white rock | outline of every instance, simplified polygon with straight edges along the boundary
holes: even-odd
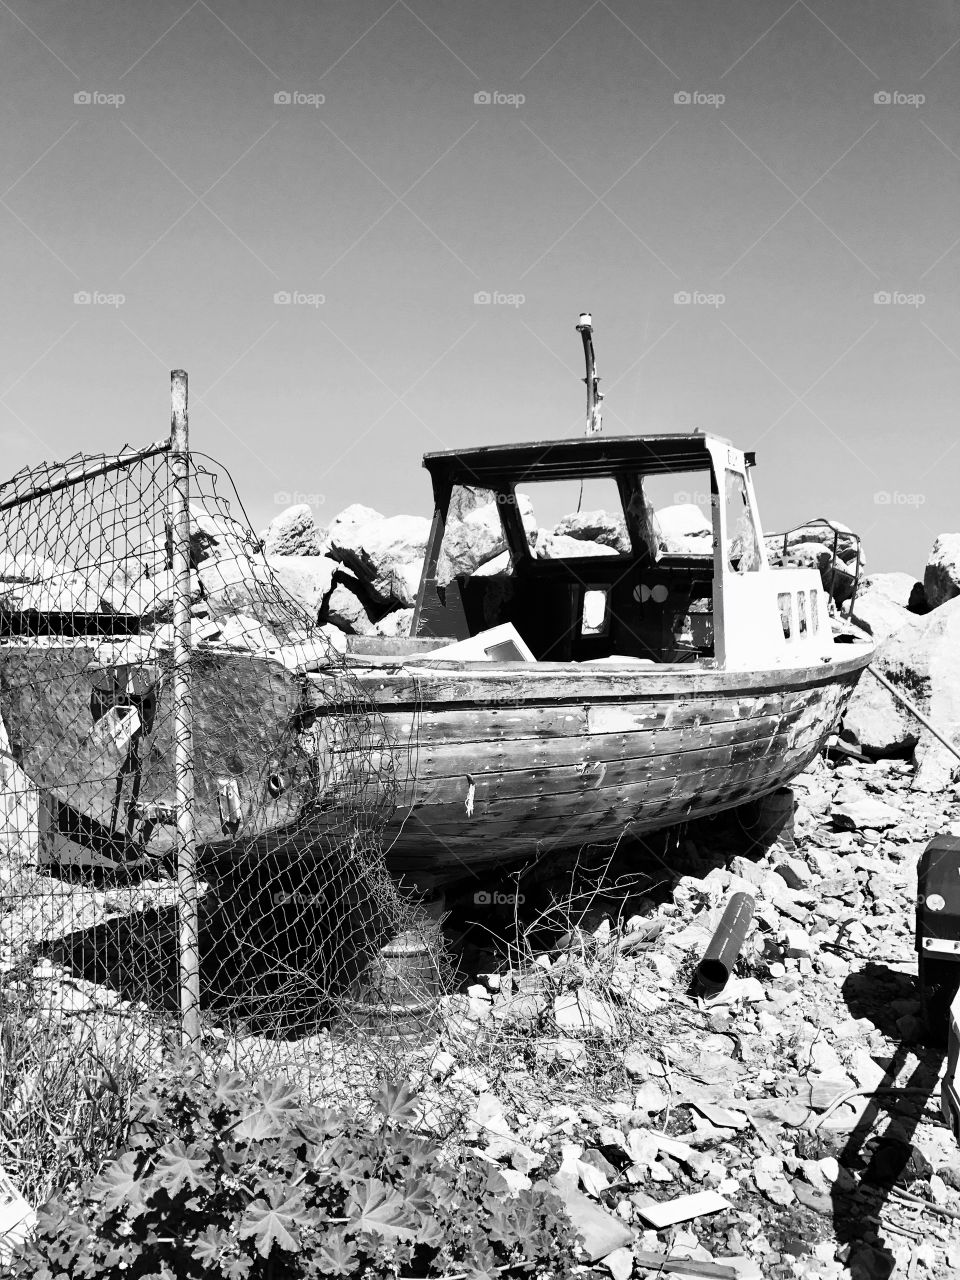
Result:
[[[600,1260],[601,1264],[608,1269],[615,1280],[629,1280],[633,1273],[634,1261],[632,1249],[624,1246],[613,1251]]]
[[[616,550],[608,545],[550,532],[546,530],[539,530],[534,550],[536,559],[556,559],[579,558],[594,556],[616,556]]]
[[[960,667],[955,658],[960,649],[960,598],[953,598],[924,616],[916,617],[879,646],[873,665],[955,741],[960,739]],[[857,685],[844,718],[844,727],[867,752],[881,756],[895,754],[913,749],[918,768],[914,786],[935,791],[944,789],[958,763],[956,757],[919,726],[914,717],[866,671]]]
[[[501,1175],[507,1183],[511,1196],[516,1196],[521,1190],[529,1190],[532,1186],[532,1181],[526,1174],[522,1173],[515,1169],[502,1167],[500,1170]]]
[[[843,786],[835,799],[832,812],[836,826],[850,830],[884,830],[897,825],[904,819],[901,811],[870,795],[853,786]]]
[[[618,1028],[618,1021],[614,1009],[608,1002],[582,987],[574,991],[563,992],[555,998],[553,1012],[558,1027],[563,1030],[572,1030],[598,1033],[604,1035],[614,1035]]]
[[[690,503],[667,506],[656,510],[654,514],[660,549],[664,551],[676,553],[709,553],[712,548],[712,525],[710,519],[698,505]]]
[[[851,619],[866,630],[878,641],[882,641],[905,625],[913,621],[915,615],[907,607],[916,583],[912,575],[904,573],[880,573],[864,578],[859,587]]]
[[[261,535],[265,553],[269,556],[320,556],[324,548],[324,532],[317,524],[310,507],[306,504],[297,504],[281,512]]]
[[[383,605],[394,603],[411,607],[415,602],[430,525],[424,517],[398,516],[388,518],[382,517],[360,524],[332,525],[328,532],[330,557],[346,564],[364,586],[374,600]]]
[[[544,1066],[560,1063],[565,1063],[578,1070],[587,1069],[589,1057],[586,1045],[581,1041],[568,1037],[554,1037],[538,1041],[533,1049],[537,1062]]]
[[[332,590],[333,575],[338,565],[325,555],[276,554],[266,556],[270,570],[280,587],[316,621],[324,597]]]
[[[928,560],[924,575],[924,590],[927,602],[931,608],[937,608],[948,601],[960,595],[960,533],[944,533],[936,538]]]
[[[780,936],[786,957],[791,958],[812,957],[818,950],[817,943],[806,933],[801,928],[789,927],[782,930]]]
[[[813,879],[809,866],[800,858],[778,853],[774,861],[774,870],[785,882],[789,889],[798,890],[809,888],[812,883]]]
[[[379,511],[359,503],[350,505],[335,516],[330,525],[326,535],[327,541],[333,533],[338,532],[352,526],[369,524],[374,521],[385,518]]]
[[[622,515],[613,515],[605,511],[571,513],[563,517],[554,528],[553,533],[608,546],[621,554],[630,552],[630,544],[625,522]]]
[[[374,633],[386,637],[409,637],[414,612],[414,608],[402,608],[393,611],[382,618],[374,625]]]
[[[276,635],[252,616],[243,614],[228,615],[222,620],[221,627],[220,643],[228,646],[245,648],[254,651],[264,651],[280,647]]]
[[[444,1050],[439,1050],[434,1056],[429,1067],[429,1073],[432,1078],[441,1080],[447,1077],[454,1069],[456,1065],[456,1060],[451,1054]]]
[[[335,576],[333,588],[328,598],[325,611],[327,619],[348,634],[373,634],[375,625],[371,612],[372,608],[366,601],[362,586],[358,580],[351,575],[338,571]]]

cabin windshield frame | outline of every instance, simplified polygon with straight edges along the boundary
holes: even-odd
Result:
[[[432,477],[435,510],[410,635],[450,642],[467,639],[506,620],[513,621],[539,661],[580,662],[594,660],[726,665],[731,657],[728,633],[735,579],[765,575],[769,570],[752,479],[753,458],[719,437],[699,434],[575,439],[426,454],[423,464]],[[608,477],[616,482],[630,545],[629,553],[550,559],[537,558],[522,513],[523,486],[549,480],[587,480]],[[438,587],[437,572],[452,495],[457,485],[489,491],[495,498],[511,563],[508,574],[491,575],[484,587],[470,586],[479,576],[473,570]],[[710,538],[701,554],[676,553],[659,547],[653,555],[636,512],[642,503],[642,481],[647,476],[681,476],[700,471],[710,475]],[[740,517],[752,533],[753,563],[741,566],[727,554],[735,533],[724,496],[728,475],[736,481],[744,503]],[[611,591],[607,612],[614,622],[569,640],[571,625],[586,608],[587,595],[602,589]],[[487,603],[498,588],[509,595],[508,577],[518,584],[526,604],[515,601],[497,611]],[[662,607],[664,622],[657,622],[657,606],[675,598],[681,601],[672,615]],[[558,635],[552,640],[537,629],[553,625]],[[650,640],[659,624],[664,638]],[[591,599],[591,613],[597,614],[597,600]]]

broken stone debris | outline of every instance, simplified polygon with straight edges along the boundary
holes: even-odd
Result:
[[[670,898],[617,926],[610,918],[592,932],[574,929],[534,966],[532,1017],[514,1024],[504,1014],[527,973],[504,968],[471,995],[474,1036],[446,1049],[458,1064],[473,1055],[497,1066],[478,1082],[459,1064],[444,1078],[446,1087],[496,1098],[492,1138],[477,1132],[477,1144],[512,1174],[564,1187],[569,1203],[589,1216],[593,1258],[613,1276],[683,1273],[683,1259],[704,1276],[872,1277],[910,1266],[920,1239],[914,1276],[947,1277],[960,1253],[960,1229],[953,1219],[934,1216],[938,1208],[960,1213],[960,1160],[954,1139],[940,1122],[938,1090],[931,1082],[929,1098],[881,1091],[926,1077],[913,936],[917,860],[929,836],[960,817],[960,788],[936,795],[913,790],[913,767],[905,761],[856,762],[847,758],[834,766],[819,760],[795,780],[794,848],[775,843],[760,857],[748,852],[676,880]],[[731,891],[755,894],[757,910],[737,972],[719,999],[704,1000],[688,987],[689,976]],[[919,1205],[882,1191],[892,1173],[896,1187],[919,1198]]]

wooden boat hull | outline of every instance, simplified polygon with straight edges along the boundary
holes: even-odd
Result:
[[[0,648],[0,707],[10,746],[28,778],[49,798],[64,831],[107,856],[131,857],[139,850],[159,857],[175,848],[175,783],[169,659],[111,666],[97,663],[93,647],[81,644]],[[193,669],[194,825],[199,845],[253,838],[292,823],[315,792],[315,767],[298,734],[303,682],[279,664],[240,654],[199,655]],[[123,721],[132,710],[137,728],[131,736]],[[239,798],[239,808],[230,802],[227,789]]]
[[[824,746],[873,650],[865,645],[847,647],[851,655],[825,666],[744,674],[676,666],[612,673],[541,662],[534,670],[445,671],[439,664],[393,673],[377,672],[361,678],[376,695],[387,732],[397,744],[399,803],[386,831],[387,863],[396,871],[438,876],[472,873],[487,865],[521,860],[552,850],[613,841],[625,832],[638,835],[746,803],[771,792],[801,771]],[[309,695],[322,715],[323,679],[312,675]]]
[[[313,840],[321,858],[337,834],[349,828],[347,809],[358,802],[370,812],[392,803],[384,838],[389,868],[426,879],[447,879],[565,848],[614,841],[625,832],[638,835],[746,803],[788,782],[822,749],[873,650],[870,645],[850,645],[838,660],[812,667],[740,674],[686,665],[607,670],[569,664],[510,665],[429,663],[356,666],[348,676],[369,706],[344,709],[344,672],[296,674],[275,661],[251,654],[205,654],[194,670],[196,838],[211,856],[275,854],[286,845],[301,859]],[[175,846],[170,819],[148,829],[130,822],[131,810],[173,812],[172,727],[163,672],[152,686],[139,668],[98,668],[91,647],[5,648],[0,654],[0,707],[15,752],[29,778],[57,803],[60,829],[85,844],[161,856]],[[139,705],[143,727],[135,750],[114,749],[98,727],[111,700]],[[233,823],[224,808],[223,780],[235,781],[243,810]],[[359,761],[350,716],[369,725]],[[279,777],[283,790],[275,795],[269,783]]]

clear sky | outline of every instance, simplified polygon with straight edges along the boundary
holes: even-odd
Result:
[[[0,5],[2,344],[0,348],[0,471],[166,435],[171,367],[190,372],[192,444],[229,466],[256,528],[292,501],[309,500],[321,522],[355,500],[387,512],[429,512],[423,451],[460,445],[580,434],[583,429],[582,351],[574,327],[580,310],[593,311],[608,433],[710,429],[758,453],[757,483],[765,527],[779,530],[817,513],[835,516],[864,534],[869,567],[921,573],[934,535],[960,529],[960,11],[954,3],[688,2],[673,0],[115,0],[4,0]]]

